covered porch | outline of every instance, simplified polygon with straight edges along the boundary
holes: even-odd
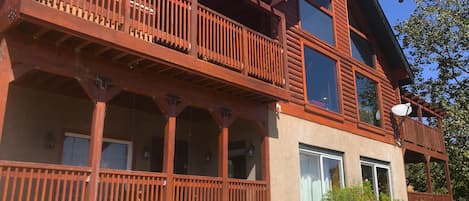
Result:
[[[192,200],[269,201],[268,135],[266,130],[267,104],[245,101],[196,86],[189,86],[183,82],[121,68],[111,63],[106,67],[79,65],[70,60],[70,65],[64,65],[53,58],[34,59],[19,63],[15,52],[22,50],[9,47],[7,40],[2,39],[2,48],[0,94],[0,123],[0,200],[130,200],[187,201]],[[84,56],[77,60],[91,60]]]

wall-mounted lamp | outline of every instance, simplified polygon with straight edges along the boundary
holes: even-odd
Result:
[[[253,157],[255,152],[255,146],[252,144],[250,144],[247,149],[246,152],[246,153],[248,157]]]
[[[56,137],[52,131],[48,131],[50,132],[47,132],[44,138],[44,143],[46,144],[44,144],[46,149],[54,149],[56,145]]]
[[[205,160],[207,161],[211,161],[212,157],[212,153],[213,152],[209,151],[205,154]]]
[[[146,146],[144,146],[143,151],[143,157],[145,160],[149,160],[151,157],[151,153],[150,149]]]
[[[278,113],[282,113],[282,108],[280,104],[276,103],[275,107],[275,111],[278,115]]]

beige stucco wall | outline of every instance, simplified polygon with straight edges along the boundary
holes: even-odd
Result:
[[[392,181],[393,199],[407,200],[404,164],[401,148],[396,146],[376,141],[333,128],[283,114],[276,114],[272,112],[269,114],[270,150],[271,188],[271,195],[272,201],[300,201],[300,177],[299,144],[302,143],[317,147],[343,152],[345,182],[347,186],[361,183],[361,170],[360,157],[365,157],[379,160],[389,162],[391,171]]]

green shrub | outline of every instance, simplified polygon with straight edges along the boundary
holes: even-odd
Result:
[[[349,187],[343,188],[335,188],[324,196],[323,201],[377,201],[373,190],[371,186],[370,182],[366,182],[362,185],[357,185]],[[379,197],[380,201],[391,201],[391,200],[390,196],[384,193],[380,193]]]
[[[331,191],[327,193],[323,200],[326,201],[374,201],[376,200],[374,194],[374,193],[369,182],[368,182],[363,185],[364,186],[359,185],[343,188],[336,188]]]

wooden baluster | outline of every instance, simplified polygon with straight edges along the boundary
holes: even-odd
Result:
[[[9,191],[8,190],[10,183],[10,177],[11,171],[11,167],[7,166],[6,169],[5,177],[3,189],[2,201],[6,201],[7,200],[7,196]],[[3,174],[2,175],[3,177]]]
[[[205,42],[204,37],[205,39],[206,34],[205,30],[206,26],[204,14],[204,12],[198,8],[197,7],[198,13],[198,22],[200,22],[200,24],[198,24],[197,32],[198,40],[199,41],[197,50],[196,50],[198,54],[205,55]],[[191,30],[190,28],[189,30]]]
[[[68,176],[67,173],[64,178],[63,187],[63,193],[62,200],[64,201],[66,200],[71,201],[72,194],[73,190],[73,181],[75,178],[75,172],[73,171],[71,171]],[[67,189],[68,191],[68,196],[67,193]],[[65,198],[68,197],[68,199]]]
[[[74,184],[74,195],[73,193],[70,199],[70,201],[78,201],[80,187],[82,176],[83,173],[81,172],[77,172],[75,177],[74,181],[72,181]]]
[[[164,26],[163,31],[164,35],[163,40],[169,44],[170,43],[169,39],[170,35],[169,25],[170,21],[169,15],[168,13],[170,8],[169,5],[169,0],[164,0],[164,1],[165,8],[162,9],[162,11],[164,14],[162,18],[162,19],[164,22]]]
[[[226,31],[226,24],[227,24],[226,20],[221,17],[220,16],[220,20],[221,36],[221,49],[220,53],[222,57],[222,58],[221,62],[226,65],[228,64],[228,60],[227,62],[228,57],[226,51],[227,46]]]
[[[161,23],[162,23],[160,19],[161,17],[162,12],[161,9],[162,4],[162,0],[155,0],[155,1],[157,5],[155,12],[155,19],[156,35],[157,40],[160,40],[161,38]]]
[[[33,180],[34,170],[32,167],[29,172],[28,180],[28,184],[27,191],[26,200],[31,200],[32,186]],[[2,175],[1,171],[2,169],[0,166],[0,176],[1,174]],[[0,183],[1,181],[1,176],[0,177]]]
[[[175,31],[176,40],[178,44],[177,46],[180,48],[182,48],[184,47],[183,42],[183,36],[181,32],[182,24],[183,23],[185,23],[182,20],[182,2],[181,2],[177,0],[173,3],[175,3],[175,13],[174,11],[175,19],[175,24],[173,24]]]
[[[41,197],[40,201],[44,201],[46,193],[46,191],[48,187],[47,182],[48,184],[48,177],[49,179],[48,175],[49,171],[48,170],[44,170],[44,175],[42,185],[39,184],[41,183],[40,182],[41,178],[38,178],[37,182],[36,183],[36,190],[38,190],[40,186],[42,186]],[[51,183],[50,185],[52,185]],[[39,194],[38,192],[37,194]]]

